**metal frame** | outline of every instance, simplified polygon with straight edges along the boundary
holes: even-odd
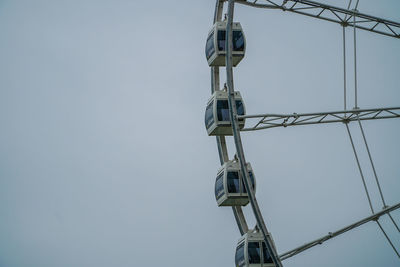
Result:
[[[255,124],[252,126],[242,129],[242,131],[250,131],[266,129],[278,127],[283,127],[303,125],[318,124],[341,122],[346,123],[354,121],[363,120],[390,119],[388,118],[400,118],[400,107],[390,107],[388,108],[360,109],[325,112],[282,114],[262,114],[238,116],[238,118],[246,119],[247,124]],[[257,119],[256,122],[249,120],[251,119]]]
[[[233,50],[232,43],[232,29],[234,6],[234,0],[229,0],[228,3],[226,38],[226,47],[227,51],[226,56],[226,70],[228,94],[228,100],[230,112],[230,117],[232,126],[234,141],[236,148],[236,154],[241,168],[245,186],[248,193],[251,206],[258,226],[262,234],[263,234],[267,249],[270,254],[275,266],[279,267],[283,266],[278,255],[263,218],[255,196],[255,194],[252,188],[250,178],[246,166],[246,162],[242,145],[235,101],[234,97],[235,95],[233,81],[233,73],[232,50]]]
[[[249,230],[246,220],[241,207],[240,206],[236,206],[232,208],[235,219],[239,229],[239,231],[242,235]],[[216,136],[217,145],[221,166],[225,162],[229,161],[228,153],[226,143],[225,136]],[[211,95],[216,91],[220,90],[219,67],[211,67]],[[216,0],[215,12],[214,13],[213,26],[216,22],[221,20],[223,8],[223,4],[224,0]]]
[[[236,0],[236,3],[259,8],[274,9],[279,9],[281,10],[308,16],[328,21],[337,23],[345,27],[350,26],[360,29],[396,38],[400,38],[400,23],[385,19],[361,13],[356,10],[350,10],[329,5],[312,1],[306,0]]]
[[[391,219],[390,212],[400,208],[400,203],[390,207],[386,206],[383,210],[341,229],[282,254],[278,256],[275,245],[267,229],[252,188],[246,165],[238,121],[240,119],[256,119],[254,126],[242,129],[242,131],[250,131],[278,127],[341,122],[347,124],[353,121],[383,119],[400,117],[400,107],[361,109],[356,108],[351,110],[294,114],[266,114],[238,116],[234,99],[234,93],[232,62],[232,30],[234,2],[241,4],[259,8],[278,9],[308,16],[340,24],[344,28],[351,25],[354,29],[360,29],[400,39],[400,23],[360,13],[356,9],[352,10],[341,8],[306,0],[216,0],[213,24],[221,20],[224,2],[228,2],[226,38],[226,70],[229,108],[234,141],[236,148],[236,156],[239,162],[244,178],[244,182],[255,218],[257,222],[257,227],[261,232],[275,265],[281,267],[281,261],[348,231],[371,221],[376,221],[381,228],[378,220],[381,216],[387,214]],[[247,223],[241,207],[235,206],[232,210],[240,232],[243,235],[249,231]],[[225,136],[216,136],[218,150],[221,166],[229,160]],[[211,93],[220,90],[220,78],[219,67],[213,66],[211,70]]]

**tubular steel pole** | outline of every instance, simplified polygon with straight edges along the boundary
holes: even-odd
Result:
[[[347,108],[347,102],[346,104],[347,99],[346,88],[347,83],[346,78],[346,39],[345,28],[343,25],[342,29],[343,28],[342,32],[343,34],[343,72],[344,90],[344,108],[345,112]],[[346,117],[346,112],[345,115]]]
[[[228,10],[226,34],[226,70],[227,76],[228,98],[230,116],[237,156],[240,164],[245,186],[249,196],[250,201],[258,226],[263,234],[267,249],[276,267],[281,267],[283,266],[276,251],[264,221],[253,191],[247,169],[240,135],[240,130],[238,124],[236,105],[234,98],[233,78],[232,59],[232,29],[234,6],[234,0],[228,0]]]
[[[358,104],[357,85],[357,58],[356,39],[356,17],[355,13],[358,12],[355,7],[354,11],[353,20],[353,25],[354,49],[354,85],[355,101],[355,105],[354,109],[358,109]],[[358,5],[358,2],[357,3]]]

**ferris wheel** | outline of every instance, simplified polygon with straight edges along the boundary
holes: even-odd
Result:
[[[237,244],[235,256],[235,264],[239,267],[247,266],[264,267],[283,266],[282,261],[344,233],[374,220],[396,255],[400,258],[399,250],[392,241],[379,220],[383,216],[387,216],[400,234],[400,227],[390,213],[400,208],[400,203],[392,205],[386,203],[376,171],[362,124],[366,120],[371,120],[400,118],[400,107],[385,107],[362,109],[358,107],[357,98],[357,68],[356,51],[357,30],[362,30],[377,34],[400,39],[400,23],[362,13],[357,10],[359,2],[350,0],[347,9],[307,0],[216,0],[213,22],[213,26],[208,34],[205,50],[207,60],[211,70],[211,96],[206,106],[205,117],[205,125],[209,136],[216,136],[217,145],[221,166],[216,175],[215,188],[215,195],[218,206],[226,206],[231,207],[241,236]],[[284,253],[278,253],[272,236],[268,229],[264,220],[256,198],[256,179],[250,163],[246,161],[241,138],[241,131],[256,131],[279,127],[334,123],[341,122],[345,125],[371,213],[365,218]],[[344,109],[337,111],[327,111],[307,113],[277,114],[246,114],[245,103],[240,93],[234,90],[233,75],[233,67],[237,66],[245,56],[246,48],[246,41],[244,32],[239,22],[233,22],[234,7],[235,3],[251,7],[286,11],[338,24],[343,30],[344,98]],[[383,210],[375,211],[371,202],[370,195],[349,127],[350,123],[357,124],[362,134],[363,140],[374,175],[375,184],[379,192]],[[351,28],[353,32],[354,54],[354,108],[348,110],[346,100],[346,71],[345,28]],[[250,204],[256,223],[254,228],[249,228],[242,207]],[[232,136],[236,151],[232,159],[228,157],[227,136]],[[220,83],[220,67],[225,67],[226,73],[226,83],[222,87]],[[227,4],[227,12],[223,18],[224,4]]]

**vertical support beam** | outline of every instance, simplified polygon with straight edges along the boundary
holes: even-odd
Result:
[[[354,10],[352,11],[354,12],[353,17],[353,28],[354,46],[354,85],[355,101],[355,105],[354,109],[358,109],[358,103],[357,84],[357,58],[356,39],[356,12],[358,12],[356,9],[358,4],[358,0],[357,3],[357,4]]]
[[[344,110],[348,109],[347,108],[347,94],[346,89],[347,84],[346,77],[346,39],[345,26],[342,27],[343,39],[343,75],[344,93]],[[346,114],[345,112],[345,116],[346,118]]]
[[[276,251],[264,221],[253,191],[247,169],[242,145],[241,141],[239,125],[237,115],[236,104],[234,98],[233,72],[232,63],[232,30],[234,6],[234,0],[228,0],[228,13],[226,35],[226,71],[227,75],[228,97],[230,115],[236,151],[243,176],[245,186],[249,196],[250,201],[258,226],[263,234],[267,249],[276,267],[282,267],[282,264]]]

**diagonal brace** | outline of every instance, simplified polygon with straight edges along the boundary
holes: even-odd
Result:
[[[345,227],[334,232],[330,232],[326,235],[320,238],[305,244],[301,246],[287,252],[286,252],[279,256],[281,260],[284,260],[297,254],[315,246],[321,244],[330,239],[346,232],[362,225],[370,221],[377,221],[381,216],[400,208],[400,203],[397,204],[389,207],[388,207],[379,212],[365,218]]]

